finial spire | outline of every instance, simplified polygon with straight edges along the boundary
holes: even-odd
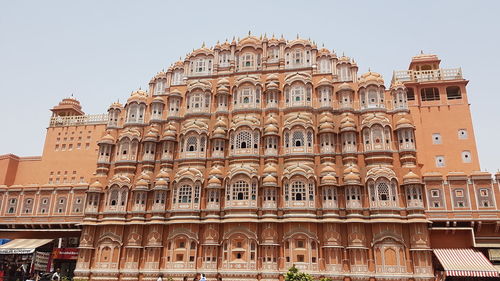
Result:
[[[205,48],[205,42],[203,40],[202,47],[203,48]]]
[[[422,49],[420,52],[420,54],[424,54]]]
[[[251,31],[249,30],[248,32],[248,36],[250,36],[251,35]]]

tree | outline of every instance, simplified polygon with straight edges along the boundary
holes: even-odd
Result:
[[[285,281],[313,281],[313,280],[312,276],[306,273],[301,272],[293,265],[285,275],[284,274]]]

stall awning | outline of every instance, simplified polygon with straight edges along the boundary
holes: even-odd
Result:
[[[53,239],[15,239],[5,244],[0,245],[0,254],[30,254],[34,252],[36,248],[52,242]]]
[[[434,253],[443,267],[447,276],[484,277],[498,277],[499,273],[495,267],[491,263],[482,253],[474,249],[466,248],[462,249],[433,249]]]

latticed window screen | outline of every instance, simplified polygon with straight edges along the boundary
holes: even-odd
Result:
[[[200,194],[200,185],[198,182],[195,186],[194,202],[194,203],[198,203],[199,202]]]
[[[179,189],[178,198],[178,202],[181,203],[191,203],[192,193],[192,187],[189,185],[182,185]]]
[[[276,190],[274,189],[266,189],[264,199],[266,201],[275,201],[276,199]]]
[[[200,139],[200,150],[201,152],[205,151],[205,147],[206,143],[205,138],[203,135]]]
[[[291,189],[292,201],[305,201],[306,199],[306,188],[304,183],[300,181],[296,181],[292,183]]]
[[[259,133],[258,131],[254,131],[253,140],[253,146],[255,149],[258,148],[259,140]]]
[[[232,190],[232,200],[248,200],[249,196],[249,185],[247,182],[243,181],[235,181],[237,182],[233,183]]]
[[[236,149],[243,149],[251,147],[252,143],[252,136],[250,132],[248,131],[240,131],[236,136],[236,141],[235,145]]]
[[[251,197],[252,200],[256,200],[257,189],[257,185],[256,182],[252,182]]]
[[[330,187],[328,188],[323,189],[323,200],[326,201],[336,201],[337,199],[336,189]]]
[[[310,181],[308,185],[309,189],[309,200],[312,201],[314,200],[314,184],[311,182]]]
[[[165,202],[165,192],[161,191],[157,191],[156,194],[155,199],[155,203],[158,204],[164,204]]]
[[[304,132],[302,131],[297,130],[293,132],[292,139],[292,145],[295,147],[300,147],[304,145]]]
[[[219,191],[215,190],[211,190],[213,191],[210,191],[209,196],[209,202],[219,202],[219,198],[218,197]]]
[[[386,182],[381,182],[377,184],[378,199],[384,201],[391,199],[390,198],[389,191],[389,187]]]
[[[312,138],[312,133],[313,132],[309,131],[307,133],[307,139],[308,147],[312,147],[313,137]]]
[[[197,151],[197,137],[193,136],[192,136],[188,138],[186,142],[186,151]]]
[[[359,189],[357,186],[349,186],[347,189],[346,199],[349,200],[360,200],[360,196]]]

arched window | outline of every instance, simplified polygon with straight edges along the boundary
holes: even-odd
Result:
[[[236,136],[236,141],[235,143],[236,149],[244,149],[251,145],[252,136],[250,132],[248,131],[240,131]]]
[[[190,185],[184,184],[186,185],[181,185],[178,192],[178,202],[181,203],[191,203],[192,199],[192,186]]]
[[[135,103],[131,103],[133,104],[130,104],[127,110],[127,123],[133,123],[137,122],[138,118],[138,115],[139,105]]]
[[[346,191],[346,204],[347,208],[358,208],[362,207],[361,200],[361,194],[360,187],[358,186],[347,186]]]
[[[331,73],[331,63],[330,59],[326,58],[327,57],[323,57],[318,60],[319,69],[319,73]]]
[[[341,138],[342,136],[342,150],[344,153],[349,152],[356,152],[357,150],[356,137],[356,133],[354,132],[344,132],[346,133],[342,133]]]
[[[184,73],[182,69],[175,69],[172,75],[172,82],[171,84],[175,86],[176,85],[181,85],[183,81],[183,73]]]
[[[371,201],[371,207],[393,207],[397,206],[397,183],[393,180],[394,181],[389,181],[385,179],[381,178],[376,181],[377,182],[370,181],[368,185],[369,186]]]
[[[322,193],[323,199],[323,207],[326,208],[337,208],[337,191],[335,187],[331,186],[325,186],[327,187],[323,187],[323,195]]]
[[[292,198],[291,196],[292,201],[303,201],[307,199],[306,194],[306,188],[304,183],[299,181],[294,181],[296,182],[292,182],[291,191]]]
[[[284,135],[284,141],[285,153],[313,153],[313,134],[311,129],[307,129],[307,130],[302,127],[295,127],[291,130],[285,130]]]
[[[352,79],[352,77],[350,69],[350,65],[344,64],[342,64],[338,66],[338,73],[339,79],[341,82],[345,82],[353,80]]]
[[[248,200],[249,196],[249,186],[248,182],[240,180],[233,183],[232,188],[232,200]]]
[[[186,150],[191,152],[196,151],[197,151],[197,137],[193,136],[192,136],[188,138],[186,144],[187,145]]]
[[[255,63],[254,58],[254,54],[252,53],[246,53],[242,54],[240,59],[241,63],[241,69],[254,69]]]
[[[196,93],[192,93],[188,95],[187,106],[188,112],[208,112],[209,110],[210,97],[209,94],[198,92]]]
[[[302,131],[297,130],[293,132],[292,137],[292,146],[296,147],[300,147],[304,146],[304,132]]]
[[[114,127],[118,126],[118,120],[120,112],[120,110],[118,109],[110,109],[108,113],[108,127]]]
[[[395,108],[399,109],[403,109],[407,108],[407,97],[406,90],[400,89],[397,90],[392,92],[392,96],[394,103]]]
[[[241,129],[231,134],[231,147],[232,153],[237,154],[259,154],[259,144],[260,134],[258,130],[253,131],[246,129]]]
[[[331,87],[327,86],[322,86],[324,87],[320,87],[318,91],[319,91],[319,95],[321,106],[326,107],[328,107],[332,105],[332,91]]]

